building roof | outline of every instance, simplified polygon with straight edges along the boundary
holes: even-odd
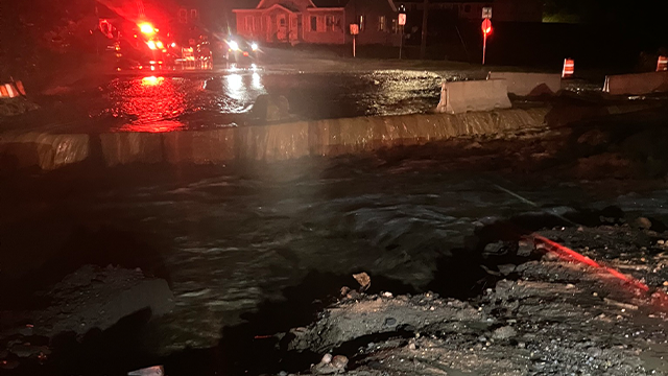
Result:
[[[429,0],[429,4],[438,4],[449,3],[454,4],[475,3],[493,3],[495,0]],[[418,3],[422,4],[425,0],[395,0],[395,4],[399,5],[403,3]]]
[[[318,8],[326,8],[333,7],[331,8],[340,7],[344,7],[351,1],[379,1],[377,0],[311,0]],[[388,4],[393,11],[396,11],[396,6],[392,0],[386,0]],[[418,0],[421,2],[424,0]],[[419,1],[415,0],[413,1]],[[431,0],[429,1],[435,1]],[[382,1],[384,0],[379,0]]]
[[[313,2],[316,6],[318,8],[341,7],[345,7],[350,0],[313,0]]]

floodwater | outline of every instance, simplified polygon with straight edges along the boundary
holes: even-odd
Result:
[[[27,186],[3,186],[3,207],[0,217],[3,257],[21,259],[38,269],[51,256],[69,247],[80,247],[89,252],[126,255],[118,263],[128,263],[128,253],[149,261],[139,265],[169,280],[177,302],[173,312],[153,322],[145,338],[148,347],[161,352],[216,346],[223,328],[241,323],[243,314],[254,311],[262,302],[282,299],[282,292],[315,271],[339,276],[364,271],[420,289],[432,280],[437,260],[464,246],[480,225],[528,212],[569,212],[569,208],[598,209],[611,205],[663,219],[668,218],[668,191],[618,196],[591,193],[575,182],[542,181],[511,181],[477,172],[453,172],[438,161],[410,158],[394,163],[373,159],[352,158],[300,161],[242,167],[236,169],[175,166],[146,167],[133,173],[120,169],[87,173],[58,180],[59,172],[29,177]],[[201,76],[175,77],[167,76],[117,77],[102,85],[45,101],[43,112],[17,120],[13,125],[45,126],[50,129],[91,132],[121,131],[160,132],[231,126],[239,119],[238,115],[248,111],[257,96],[266,93],[287,96],[293,115],[306,119],[422,113],[437,105],[441,81],[468,78],[463,72],[379,71],[360,73],[289,73],[241,71]],[[527,199],[522,200],[495,186],[499,185]],[[529,206],[527,202],[539,203],[540,208]]]
[[[440,84],[445,80],[458,80],[473,77],[477,72],[448,71],[444,72],[397,70],[386,70],[363,72],[339,72],[317,73],[240,70],[208,74],[125,76],[115,77],[95,87],[73,86],[71,91],[39,99],[42,110],[7,122],[4,126],[48,128],[57,131],[97,132],[120,131],[159,132],[232,126],[239,123],[241,114],[248,112],[258,96],[263,94],[282,95],[289,99],[291,113],[300,119],[315,119],[423,113],[436,107],[440,93]]]
[[[45,253],[53,253],[68,247],[89,247],[84,252],[107,252],[111,261],[118,252],[121,264],[134,257],[162,265],[157,269],[145,264],[141,266],[169,279],[176,299],[176,309],[153,323],[145,337],[147,347],[160,352],[216,346],[223,328],[243,322],[241,315],[255,310],[263,301],[281,301],[283,289],[300,283],[309,273],[318,272],[341,276],[363,271],[421,289],[432,280],[437,259],[465,246],[477,227],[526,212],[552,212],[560,215],[574,209],[602,208],[613,204],[662,219],[668,219],[668,191],[618,196],[598,196],[574,183],[510,181],[492,174],[453,172],[440,166],[442,162],[407,158],[399,163],[387,163],[374,159],[347,158],[328,161],[301,161],[249,167],[237,172],[222,168],[203,171],[178,167],[163,171],[142,170],[136,175],[112,171],[71,186],[67,179],[53,184],[48,176],[34,177],[30,194],[9,192],[12,197],[1,214],[3,251],[27,256],[37,265]],[[495,186],[501,186],[541,206],[537,208]],[[39,227],[39,236],[33,236],[34,225]]]

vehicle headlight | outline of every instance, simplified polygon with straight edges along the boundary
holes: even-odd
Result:
[[[252,51],[256,51],[259,47],[257,43],[253,42],[251,45]]]
[[[228,44],[231,50],[233,51],[237,51],[239,50],[239,46],[237,42],[235,41],[230,41]]]

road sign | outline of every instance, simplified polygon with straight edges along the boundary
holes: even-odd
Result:
[[[492,7],[483,7],[482,10],[482,18],[485,19],[491,19],[492,17]]]
[[[357,24],[350,24],[350,34],[353,35],[358,35],[359,33],[359,25]]]
[[[399,13],[398,18],[398,23],[400,26],[404,26],[406,23],[406,14],[404,13]]]

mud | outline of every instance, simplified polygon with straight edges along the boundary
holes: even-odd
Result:
[[[666,336],[664,324],[666,306],[657,303],[657,295],[666,297],[663,283],[650,283],[651,293],[641,294],[620,280],[601,274],[587,266],[554,259],[549,253],[539,260],[527,262],[513,268],[513,279],[503,279],[479,296],[467,302],[441,298],[434,293],[392,297],[388,294],[362,296],[352,301],[345,299],[320,313],[317,321],[306,328],[294,329],[289,333],[295,337],[288,344],[288,349],[317,351],[322,353],[345,354],[351,359],[349,375],[572,375],[662,375],[668,371],[662,355],[666,349]],[[641,247],[646,237],[657,237],[654,233],[624,226],[615,228],[603,227],[542,231],[543,236],[567,237],[573,242],[586,243],[598,247],[606,242],[612,253],[624,254],[625,245],[618,247],[603,238],[603,234],[626,239],[626,247],[632,243]],[[396,325],[392,335],[388,321]],[[385,336],[379,341],[375,340],[381,332]],[[531,253],[540,254],[541,250],[533,248]]]

